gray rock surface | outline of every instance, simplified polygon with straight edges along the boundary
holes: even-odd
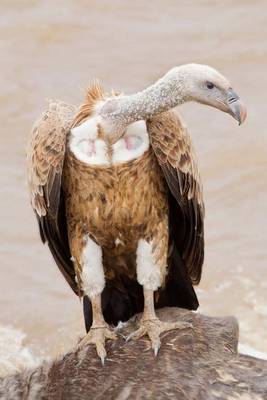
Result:
[[[27,399],[71,400],[100,399],[114,399],[118,400],[135,399],[224,400],[234,399],[243,400],[254,400],[267,399],[267,361],[243,355],[237,353],[238,337],[238,323],[233,317],[219,318],[209,317],[185,310],[174,308],[164,308],[157,313],[162,320],[174,321],[178,319],[192,323],[194,328],[168,332],[162,336],[162,344],[159,355],[155,358],[147,338],[126,343],[123,336],[132,331],[136,326],[137,317],[118,330],[119,338],[114,342],[109,341],[106,346],[108,357],[103,368],[93,347],[87,347],[80,350],[74,349],[61,358],[50,363],[45,363],[34,370],[26,370],[21,373],[0,380],[0,398],[8,400]]]

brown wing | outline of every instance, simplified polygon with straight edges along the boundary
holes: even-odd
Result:
[[[150,119],[147,124],[150,136],[151,144],[164,175],[169,189],[169,202],[170,244],[174,242],[179,251],[181,256],[185,263],[192,282],[196,284],[200,282],[203,261],[204,257],[204,208],[201,182],[192,144],[188,131],[182,124],[175,112],[171,111],[157,115]]]
[[[70,253],[66,225],[63,193],[61,187],[61,182],[62,172],[65,155],[66,138],[77,110],[73,107],[60,102],[54,102],[49,104],[49,108],[34,125],[27,153],[28,173],[28,180],[32,206],[37,215],[42,241],[48,243],[51,252],[59,268],[69,284],[76,293],[78,292],[73,264],[70,258]]]

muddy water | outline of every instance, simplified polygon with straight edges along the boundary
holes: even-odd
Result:
[[[25,175],[25,147],[32,122],[45,107],[45,98],[55,98],[78,104],[82,98],[84,89],[93,77],[99,78],[107,89],[113,88],[130,93],[143,88],[175,65],[192,61],[210,64],[230,78],[235,88],[248,106],[249,118],[244,126],[238,127],[233,119],[213,109],[190,103],[180,108],[180,113],[189,127],[196,147],[204,185],[206,206],[206,255],[203,278],[198,290],[202,312],[212,315],[235,315],[240,321],[240,340],[243,346],[267,353],[267,168],[266,94],[267,40],[267,2],[259,0],[255,2],[243,0],[215,2],[211,0],[195,1],[156,0],[152,1],[69,1],[1,0],[0,5],[0,111],[1,130],[0,161],[0,260],[1,270],[0,293],[0,356],[2,363],[0,374],[21,364],[28,365],[42,357],[56,355],[69,348],[83,332],[81,303],[73,295],[55,266],[47,249],[40,242],[34,217],[29,205]]]

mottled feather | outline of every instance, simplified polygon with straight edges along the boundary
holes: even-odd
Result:
[[[67,135],[76,112],[76,108],[61,102],[51,102],[47,110],[35,124],[32,133],[27,153],[28,173],[28,180],[32,206],[37,216],[42,241],[47,242],[51,252],[60,270],[74,291],[78,292],[73,263],[72,264],[68,241],[65,217],[65,206],[61,184],[61,180],[65,157]]]
[[[173,110],[156,115],[147,122],[151,144],[164,175],[170,191],[169,196],[169,205],[170,239],[173,240],[186,264],[192,283],[196,284],[200,282],[204,253],[204,208],[202,186],[194,151],[189,133],[177,115]]]
[[[60,193],[61,178],[65,154],[66,139],[76,111],[76,108],[61,102],[50,102],[48,109],[35,124],[33,128],[27,154],[28,176],[28,181],[31,199],[31,203],[33,208],[39,216],[47,215],[48,212],[55,217],[58,209]]]

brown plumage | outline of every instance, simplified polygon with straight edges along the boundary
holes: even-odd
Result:
[[[178,201],[180,208],[175,218],[182,218],[178,225],[184,224],[184,218],[193,226],[198,218],[199,243],[193,237],[191,245],[186,247],[188,236],[193,228],[184,233],[178,245],[182,246],[181,256],[185,256],[184,261],[193,282],[199,280],[203,258],[203,206],[201,185],[189,135],[174,112],[163,113],[149,120],[147,124],[151,140],[152,147],[140,158],[108,168],[88,166],[79,160],[65,147],[69,130],[92,114],[94,101],[104,98],[100,90],[96,91],[94,85],[92,93],[87,95],[87,102],[74,114],[76,109],[63,103],[50,103],[49,109],[35,126],[28,155],[31,202],[37,214],[43,241],[47,241],[51,251],[61,271],[74,291],[82,296],[82,291],[80,275],[81,265],[80,257],[83,246],[83,237],[88,231],[104,249],[104,265],[106,278],[121,290],[125,290],[121,281],[123,273],[132,280],[136,279],[136,249],[139,238],[154,239],[159,246],[155,245],[156,257],[161,264],[163,276],[168,271],[165,269],[168,250],[168,212],[176,214],[172,199],[168,200],[171,193],[166,184],[165,178],[171,188],[175,188],[172,194]],[[114,240],[119,236],[124,245],[115,245]],[[194,295],[193,304],[188,304],[188,308],[196,308],[197,302]],[[192,264],[192,259],[198,259],[198,264]],[[173,251],[173,238],[169,247]],[[168,175],[172,168],[175,173]],[[195,209],[200,214],[194,215]],[[117,319],[111,318],[115,324]],[[66,228],[68,232],[68,240],[66,234]],[[60,197],[61,205],[59,210]],[[177,301],[179,305],[179,295]]]
[[[158,115],[148,121],[148,129],[151,140],[151,144],[168,185],[171,198],[169,203],[173,233],[172,237],[181,253],[182,257],[185,261],[192,283],[199,284],[204,255],[204,230],[203,226],[204,214],[204,208],[202,186],[190,136],[186,127],[183,126],[177,115],[173,112],[167,112]]]
[[[159,334],[164,331],[176,328],[184,328],[184,323],[163,323],[156,318],[153,307],[174,306],[197,309],[198,302],[192,285],[200,282],[204,253],[204,208],[201,182],[190,137],[176,113],[168,109],[184,101],[181,92],[181,83],[176,77],[176,68],[145,91],[132,96],[106,95],[98,82],[88,91],[85,102],[79,109],[62,103],[51,103],[48,110],[34,126],[28,154],[28,174],[32,205],[37,215],[42,240],[47,243],[59,268],[75,293],[84,298],[84,313],[87,332],[93,326],[81,344],[94,343],[103,363],[106,354],[104,347],[105,338],[115,338],[104,321],[115,324],[128,319],[135,313],[144,310],[139,330],[133,336],[137,338],[148,333],[156,355],[160,345]],[[190,97],[195,89],[197,101],[209,104],[228,112],[241,122],[245,119],[245,109],[225,79],[214,70],[204,66],[190,65],[179,70],[181,81],[189,80]],[[213,78],[221,92],[215,92],[214,105],[212,95],[205,87],[207,78]],[[196,89],[190,80],[199,69],[203,82],[196,79]],[[183,87],[184,99],[190,99]],[[146,120],[146,125],[133,122]],[[214,87],[209,81],[208,90]]]
[[[53,102],[49,104],[49,108],[34,125],[27,155],[28,167],[28,180],[31,198],[31,204],[37,216],[42,241],[48,243],[51,252],[60,270],[74,291],[78,293],[77,286],[73,283],[75,280],[75,275],[71,261],[66,228],[64,205],[64,201],[61,186],[61,181],[65,155],[67,134],[71,126],[76,110],[76,108],[61,102]]]
[[[89,117],[94,111],[95,106],[97,102],[102,101],[106,98],[105,97],[103,89],[100,84],[96,79],[95,81],[88,89],[86,93],[86,97],[85,101],[79,108],[79,110],[74,119],[72,123],[72,127],[79,125],[84,119]]]
[[[65,195],[66,214],[69,236],[69,241],[73,256],[77,265],[77,274],[81,263],[80,258],[83,245],[83,237],[89,232],[101,247],[108,250],[108,254],[113,257],[136,251],[138,239],[142,237],[148,240],[152,238],[161,243],[157,250],[157,258],[163,268],[166,263],[167,235],[167,202],[165,186],[162,178],[158,179],[158,166],[151,150],[149,150],[144,156],[131,162],[108,168],[102,167],[90,167],[78,160],[70,153],[66,154],[62,187]],[[113,270],[106,269],[106,278],[111,279],[116,272],[116,263]],[[114,240],[119,237],[122,244],[115,245]],[[130,271],[131,276],[135,276],[135,271]]]

